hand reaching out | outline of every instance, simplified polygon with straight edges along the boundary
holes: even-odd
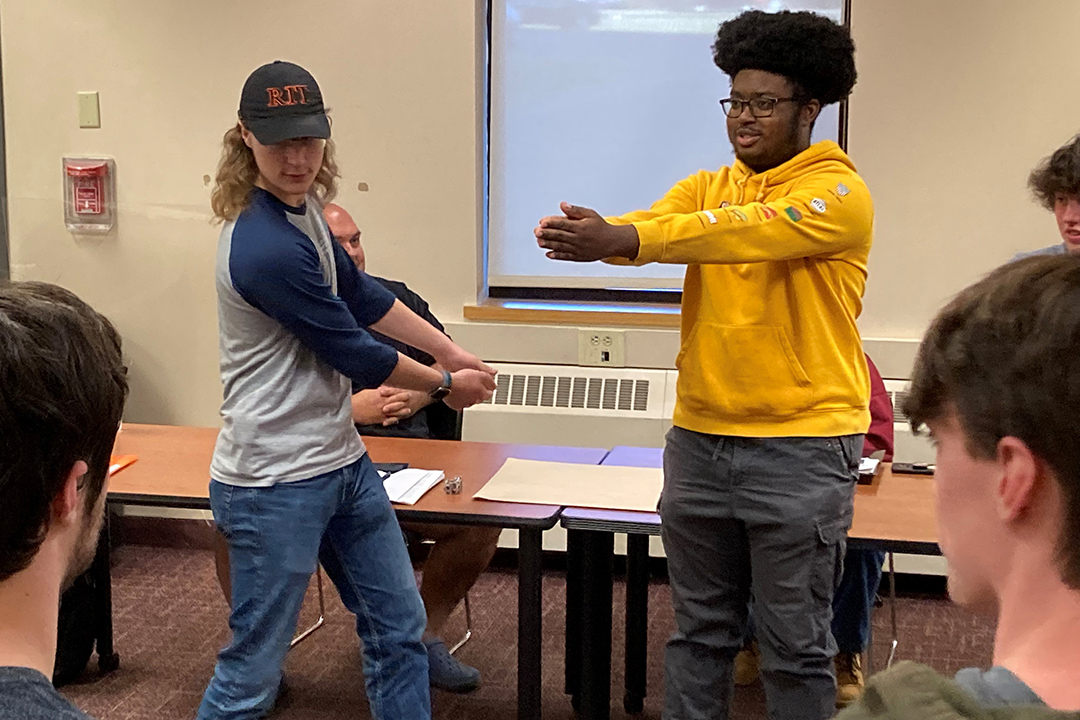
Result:
[[[608,223],[594,210],[563,202],[559,206],[565,216],[549,216],[541,219],[539,225],[534,231],[539,246],[548,251],[546,255],[549,259],[582,262],[589,262],[614,257],[633,259],[637,257],[639,246],[637,231],[632,225],[621,226]]]

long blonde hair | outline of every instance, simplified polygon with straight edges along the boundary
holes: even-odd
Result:
[[[251,192],[259,175],[254,155],[243,139],[239,122],[224,134],[222,152],[211,196],[211,205],[216,222],[234,221],[249,204]],[[313,188],[317,198],[324,205],[333,200],[337,193],[337,180],[339,172],[335,159],[335,148],[332,139],[327,139],[324,151],[322,165],[313,182]]]

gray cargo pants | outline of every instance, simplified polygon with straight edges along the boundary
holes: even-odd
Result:
[[[835,715],[835,680],[832,661],[837,649],[830,630],[832,596],[840,579],[863,441],[862,434],[837,437],[750,438],[708,435],[674,427],[668,434],[664,457],[664,484],[659,507],[677,628],[665,650],[665,720],[725,720],[733,691],[733,661],[746,631],[748,602],[753,598],[756,629],[762,655],[762,674],[770,720],[823,720]]]

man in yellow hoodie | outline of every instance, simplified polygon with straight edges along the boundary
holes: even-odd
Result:
[[[870,195],[845,153],[831,140],[811,144],[811,131],[822,107],[845,98],[855,83],[854,47],[846,28],[810,13],[749,11],[721,25],[713,48],[716,65],[732,79],[730,97],[721,101],[736,162],[715,172],[701,171],[680,182],[650,209],[606,220],[593,210],[563,203],[563,216],[544,217],[534,233],[548,257],[556,260],[685,263],[677,407],[665,451],[665,483],[659,507],[677,625],[665,655],[665,719],[726,718],[732,692],[732,661],[740,646],[751,594],[762,656],[762,673],[771,720],[821,720],[834,714],[835,686],[832,658],[837,649],[829,630],[832,594],[840,576],[863,437],[869,426],[869,377],[856,324],[867,274],[873,215]]]

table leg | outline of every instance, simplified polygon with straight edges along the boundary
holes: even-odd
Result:
[[[871,610],[871,615],[869,623],[868,621],[867,643],[865,654],[867,670],[865,676],[868,678],[874,675],[875,671],[873,655],[873,644],[874,640],[873,623],[873,610]]]
[[[113,639],[111,588],[111,548],[109,511],[106,510],[103,527],[99,536],[98,545],[93,564],[98,600],[96,643],[99,670],[105,674],[118,668],[120,656],[114,651]]]
[[[626,617],[625,690],[623,703],[625,711],[632,714],[642,712],[646,689],[649,570],[649,539],[648,535],[628,534],[627,541]]]
[[[581,665],[582,605],[582,585],[584,581],[584,531],[573,529],[567,529],[566,571],[565,657],[565,693],[571,696],[573,706],[578,709]]]
[[[609,532],[588,531],[584,535],[584,577],[582,607],[581,659],[582,669],[579,691],[581,716],[587,720],[607,720],[610,716],[611,653],[612,649],[612,598],[614,534]]]
[[[518,545],[519,580],[518,614],[519,618],[518,639],[518,720],[538,720],[541,716],[541,678],[542,656],[541,646],[542,634],[541,618],[542,586],[541,566],[542,530],[535,528],[523,528],[519,530]]]
[[[887,669],[891,667],[894,660],[898,645],[898,632],[896,602],[896,581],[894,563],[894,555],[891,551],[887,553],[890,583],[889,599],[891,622],[892,637],[890,650],[885,667]]]

